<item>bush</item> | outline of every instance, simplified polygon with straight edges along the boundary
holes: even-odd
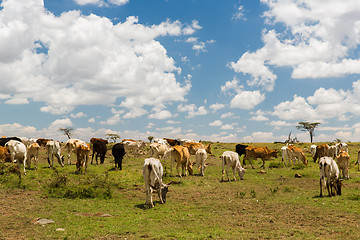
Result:
[[[283,163],[279,162],[271,162],[269,165],[269,167],[270,169],[275,168],[283,168],[284,167]]]
[[[88,171],[85,175],[79,175],[77,179],[73,177],[72,179],[64,173],[60,172],[54,167],[55,177],[45,188],[45,195],[50,197],[59,198],[68,198],[72,199],[79,198],[83,199],[88,198],[101,198],[108,199],[112,198],[112,185],[108,177],[108,171],[103,174],[95,174]]]

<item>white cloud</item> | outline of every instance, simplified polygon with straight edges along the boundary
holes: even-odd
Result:
[[[232,99],[230,103],[230,107],[233,108],[248,109],[246,110],[252,109],[257,105],[263,101],[264,101],[265,97],[265,95],[260,93],[260,91],[256,90],[258,91],[243,91],[239,93]]]
[[[108,6],[110,4],[108,3],[115,5],[120,6],[125,4],[129,2],[129,0],[106,0],[108,1],[102,0],[74,0],[77,4],[81,5],[85,5],[90,4],[96,5],[100,7]]]
[[[170,112],[166,110],[162,110],[162,111],[157,112],[149,115],[148,118],[159,119],[164,119],[171,118],[172,116],[171,112]]]
[[[145,109],[139,108],[134,108],[132,109],[122,117],[125,119],[132,118],[136,118],[144,115],[148,113],[147,112]]]
[[[0,21],[0,32],[6,33],[0,44],[0,65],[1,83],[0,95],[8,97],[7,103],[28,103],[30,99],[35,102],[40,102],[45,104],[40,111],[56,114],[70,113],[76,106],[100,104],[109,105],[121,99],[121,106],[129,109],[174,102],[185,101],[185,96],[189,91],[192,84],[188,81],[181,83],[176,81],[176,74],[182,70],[175,65],[173,58],[169,57],[165,48],[155,39],[161,36],[179,36],[185,33],[180,22],[167,20],[157,25],[148,26],[140,24],[138,18],[130,16],[124,22],[120,22],[115,25],[105,17],[100,17],[94,14],[88,15],[83,15],[78,11],[69,11],[56,16],[44,8],[44,3],[40,0],[9,0],[1,2]],[[188,28],[194,31],[201,28],[195,20]],[[126,1],[117,1],[113,0],[106,2],[114,4],[126,3]],[[103,1],[92,1],[98,3]]]
[[[254,132],[250,135],[243,138],[243,142],[274,142],[276,140],[275,137],[272,132],[262,132],[258,131],[260,132]]]
[[[221,115],[221,119],[230,118],[234,116],[235,115],[231,112],[227,112],[229,113],[225,113]]]
[[[107,125],[115,125],[121,122],[121,119],[119,114],[116,114],[114,115],[106,120],[107,121],[101,121],[100,124]]]
[[[95,118],[91,118],[87,121],[90,123],[95,123],[96,122]]]
[[[233,130],[234,128],[234,126],[230,124],[224,124],[226,125],[222,125],[221,128],[223,130]]]
[[[79,112],[75,114],[71,114],[69,115],[73,118],[80,118],[88,116],[82,112]]]
[[[244,7],[241,5],[236,7],[236,12],[233,14],[232,19],[233,20],[246,20],[246,18],[244,14]]]
[[[215,121],[210,123],[209,126],[222,126],[223,122],[222,124],[222,121],[218,120]]]
[[[207,111],[204,106],[200,106],[198,109],[195,104],[186,105],[180,104],[177,109],[178,109],[179,112],[188,112],[188,114],[187,118],[192,118],[196,116],[205,115],[207,114]]]
[[[212,104],[209,108],[213,111],[211,112],[215,112],[219,110],[224,108],[226,106],[223,104],[215,103],[217,104]]]

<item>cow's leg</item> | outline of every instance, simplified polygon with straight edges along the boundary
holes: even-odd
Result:
[[[253,170],[254,168],[252,164],[251,159],[252,158],[249,158],[249,162],[252,168]]]
[[[263,163],[261,167],[259,167],[265,169],[265,159],[262,159]]]
[[[330,181],[327,181],[326,184],[329,196],[330,197],[332,197],[332,193],[331,186],[329,185],[331,185]]]
[[[94,149],[92,153],[91,165],[93,165],[93,161],[95,152]]]
[[[180,172],[180,164],[178,163],[176,168],[177,170],[177,174],[178,172],[179,177],[183,177],[182,176]]]
[[[223,158],[222,160],[222,177],[221,181],[223,181],[224,173],[225,173],[224,169],[224,165],[225,163]]]
[[[232,167],[233,174],[234,180],[235,182],[236,180],[235,167]]]
[[[229,166],[231,164],[227,164],[226,173],[229,183],[231,181],[228,174]]]
[[[52,157],[48,155],[48,160],[49,168],[53,167],[51,166],[51,162],[50,157]]]
[[[26,155],[24,156],[23,157],[23,161],[22,159],[24,171],[24,175],[26,175],[26,168],[25,170],[26,162],[26,157],[27,159]]]
[[[322,184],[323,181],[321,177],[320,180],[320,197],[324,196],[322,194],[322,187],[323,189]]]
[[[59,164],[63,167],[64,167],[64,165],[61,160],[61,156],[58,154],[55,155],[57,159]]]

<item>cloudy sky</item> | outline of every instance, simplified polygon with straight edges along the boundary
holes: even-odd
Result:
[[[58,129],[69,127],[74,128],[73,137],[85,140],[94,137],[104,137],[109,133],[119,134],[122,138],[145,139],[149,136],[228,142],[262,142],[285,141],[290,132],[301,141],[310,142],[309,134],[296,129],[298,121],[322,122],[315,132],[315,141],[332,141],[338,138],[344,141],[360,141],[360,2],[356,0],[256,0],[252,1],[226,0],[2,0],[0,8],[0,129],[0,134],[5,136],[46,137],[61,140],[67,139]]]

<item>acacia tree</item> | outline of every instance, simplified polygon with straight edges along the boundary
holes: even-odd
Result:
[[[148,139],[150,143],[151,143],[154,138],[153,136],[149,136]]]
[[[108,133],[110,134],[106,134],[106,139],[114,143],[118,140],[116,139],[120,139],[120,136],[118,134]]]
[[[64,136],[65,134],[70,140],[71,138],[72,132],[74,129],[70,127],[66,128],[60,128],[59,130],[64,132]]]
[[[322,123],[318,122],[313,123],[307,122],[299,122],[297,126],[296,127],[297,129],[301,129],[303,131],[307,131],[309,133],[310,137],[311,143],[313,142],[313,137],[315,136],[314,131],[316,127],[320,124]]]

